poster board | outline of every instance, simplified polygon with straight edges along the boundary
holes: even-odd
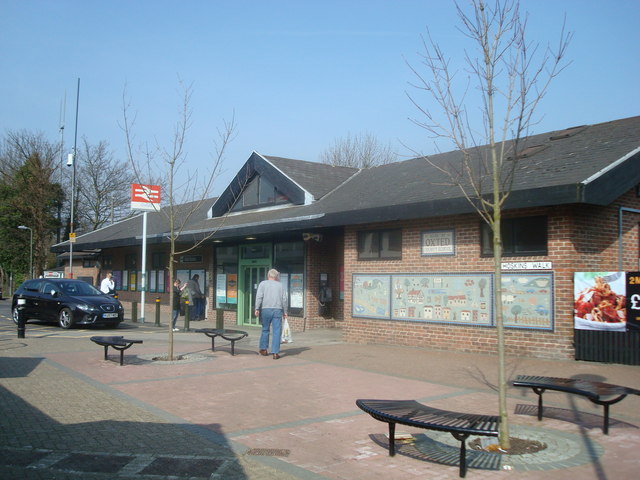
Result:
[[[360,317],[382,319],[390,319],[391,312],[390,297],[390,275],[375,275],[353,274],[353,291],[352,314],[355,317]]]
[[[392,275],[392,319],[480,325],[489,326],[492,321],[492,276],[488,274],[460,274],[445,273],[435,274]]]
[[[623,306],[626,301],[626,272],[574,272],[574,328],[579,330],[626,331],[626,310]]]
[[[502,298],[504,326],[509,327],[554,330],[553,273],[526,273],[508,274],[502,273]]]

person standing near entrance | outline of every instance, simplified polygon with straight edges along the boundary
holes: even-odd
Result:
[[[261,355],[268,356],[268,351],[270,329],[272,326],[272,349],[273,359],[279,359],[282,328],[282,319],[287,317],[287,293],[279,280],[279,272],[274,269],[268,270],[267,279],[259,284],[256,295],[255,312],[255,316],[259,318],[262,325],[262,330],[259,345]]]

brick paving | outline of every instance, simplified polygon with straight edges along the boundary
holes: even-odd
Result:
[[[401,446],[395,458],[386,455],[386,426],[357,410],[355,398],[414,398],[438,408],[496,414],[495,358],[488,355],[457,354],[402,347],[343,344],[336,329],[294,333],[294,343],[283,347],[283,357],[278,361],[257,354],[258,328],[249,328],[250,337],[236,344],[236,356],[231,356],[228,342],[216,341],[216,352],[210,352],[211,341],[203,334],[178,332],[175,336],[175,352],[189,357],[189,361],[159,362],[150,359],[167,353],[166,329],[147,324],[124,324],[117,333],[145,341],[125,351],[125,366],[118,365],[118,354],[113,349],[105,362],[102,348],[89,341],[91,335],[109,335],[111,331],[63,330],[53,326],[27,325],[26,339],[18,339],[7,314],[0,318],[0,479],[214,479],[389,480],[457,478],[457,442],[448,434],[398,427],[400,431],[413,434],[413,442]],[[468,478],[480,479],[513,476],[527,479],[558,478],[575,479],[630,478],[640,466],[640,397],[632,396],[611,407],[610,436],[603,435],[601,408],[580,397],[550,392],[545,395],[545,416],[540,423],[535,416],[536,395],[525,389],[510,389],[508,402],[513,436],[541,439],[549,447],[540,454],[502,457],[470,451]],[[640,368],[632,366],[510,357],[508,364],[509,376],[517,373],[562,376],[580,376],[639,388]],[[198,321],[192,328],[212,326]]]

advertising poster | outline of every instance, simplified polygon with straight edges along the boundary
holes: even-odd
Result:
[[[233,304],[237,304],[237,288],[238,290],[237,274],[227,274],[227,281],[226,286],[227,290],[226,295],[226,303]]]
[[[290,308],[303,308],[304,290],[303,274],[291,274],[290,279]]]
[[[640,330],[640,272],[627,272],[627,326],[629,329]]]
[[[226,290],[227,282],[227,278],[226,274],[216,274],[216,304],[222,304],[227,303],[227,294]]]
[[[575,272],[574,277],[574,329],[585,330],[626,331],[626,277],[625,272]]]

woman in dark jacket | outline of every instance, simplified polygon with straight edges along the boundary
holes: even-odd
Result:
[[[177,319],[180,314],[181,304],[181,295],[182,291],[181,286],[181,281],[176,278],[173,285],[173,308],[172,315],[173,313],[172,322],[172,327],[174,332],[180,330],[176,326]]]

